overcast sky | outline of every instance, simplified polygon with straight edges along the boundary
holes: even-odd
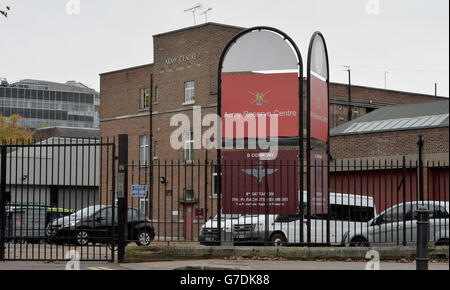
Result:
[[[208,15],[208,21],[246,27],[265,25],[281,29],[297,42],[306,64],[308,42],[313,32],[319,29],[326,37],[330,58],[332,82],[347,82],[347,75],[341,65],[350,65],[353,71],[352,76],[354,84],[384,88],[385,71],[389,71],[387,85],[388,89],[434,94],[434,82],[438,83],[438,95],[449,96],[449,0],[443,0],[235,0],[51,0],[0,0],[0,9],[7,5],[12,6],[8,18],[0,17],[0,77],[5,77],[11,82],[26,78],[39,79],[61,82],[72,80],[83,82],[99,90],[99,73],[153,62],[153,48],[152,35],[194,25],[193,14],[182,11],[200,2],[204,7],[200,12],[209,7],[213,9]],[[72,5],[67,11],[66,3],[80,1],[79,13]],[[197,24],[206,22],[204,16],[197,15]]]

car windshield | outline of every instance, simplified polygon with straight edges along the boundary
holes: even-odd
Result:
[[[239,219],[241,215],[237,214],[222,214],[221,217],[222,220]],[[218,219],[218,215],[216,215],[213,219],[213,220],[217,220]]]
[[[105,206],[96,205],[94,206],[92,206],[82,209],[71,215],[71,217],[76,217],[74,218],[78,219],[85,217],[88,217],[92,215],[96,212],[104,207]]]

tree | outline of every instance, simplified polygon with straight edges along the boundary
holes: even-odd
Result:
[[[17,145],[32,144],[34,132],[24,126],[18,125],[22,118],[20,115],[13,115],[9,117],[9,123],[5,117],[0,115],[0,144],[5,145]]]
[[[9,16],[8,15],[8,12],[10,9],[9,5],[8,7],[7,5],[5,10],[0,10],[0,14],[4,16],[5,17]]]

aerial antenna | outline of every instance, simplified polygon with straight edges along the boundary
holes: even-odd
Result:
[[[196,5],[196,6],[189,8],[183,11],[186,12],[191,12],[193,13],[194,21],[194,25],[196,25],[196,18],[195,13],[197,9],[201,9],[202,7],[203,6],[199,3],[197,4]]]
[[[208,12],[212,10],[212,8],[208,8],[208,9],[201,13],[199,14],[201,15],[205,15],[205,23],[209,22],[208,21]]]

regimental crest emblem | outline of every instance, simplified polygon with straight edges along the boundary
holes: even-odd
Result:
[[[255,105],[259,107],[265,105],[263,104],[267,104],[271,103],[269,101],[265,99],[265,95],[266,97],[271,91],[271,90],[265,93],[254,93],[250,91],[248,92],[252,95],[255,96],[255,99],[249,102],[253,105]]]
[[[241,171],[248,175],[252,176],[258,179],[258,181],[260,184],[263,178],[276,173],[279,170],[277,169],[265,169],[261,161],[259,161],[258,164],[258,168],[256,169],[241,169]]]

